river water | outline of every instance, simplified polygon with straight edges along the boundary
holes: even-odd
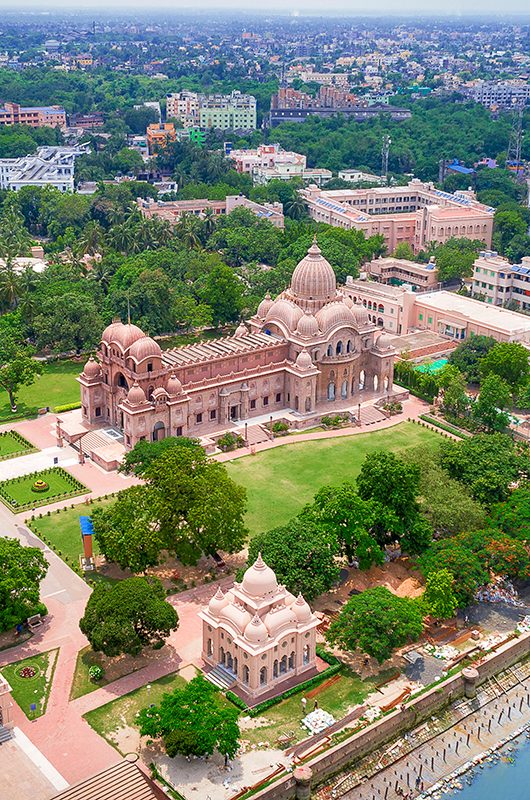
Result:
[[[446,800],[452,798],[462,800],[530,800],[530,740],[524,735],[509,744],[498,753],[498,760],[489,763],[485,762],[483,769],[476,768],[470,773],[461,776],[457,779],[463,786],[462,790],[449,791],[440,795]]]

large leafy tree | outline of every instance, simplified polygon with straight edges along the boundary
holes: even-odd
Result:
[[[232,269],[226,265],[222,264],[214,267],[201,283],[198,291],[201,301],[211,308],[214,324],[224,324],[238,319],[242,306],[242,284]]]
[[[438,271],[438,276],[440,281],[448,281],[471,276],[473,269],[473,264],[483,243],[477,240],[472,240],[464,238],[451,238],[445,243],[435,248],[434,255]]]
[[[163,742],[168,756],[173,757],[178,754],[198,757],[211,756],[217,749],[226,759],[235,757],[239,746],[238,711],[227,703],[214,686],[201,675],[197,675],[184,688],[165,694],[159,704],[141,710],[137,719],[141,735],[153,738],[162,737]]]
[[[390,657],[395,649],[417,639],[421,635],[423,627],[422,613],[417,602],[408,598],[398,597],[384,587],[375,587],[352,597],[342,608],[339,615],[332,623],[327,634],[329,641],[345,650],[351,651],[359,649],[381,663]]]
[[[444,569],[448,571],[454,578],[453,590],[459,607],[463,607],[472,602],[478,587],[489,582],[489,574],[481,558],[456,538],[450,538],[436,542],[420,556],[419,561],[420,568],[427,579],[432,574]]]
[[[79,623],[81,631],[86,635],[93,649],[110,657],[125,654],[137,656],[145,646],[161,643],[178,625],[178,616],[176,611],[165,599],[165,592],[160,580],[152,578],[132,577],[111,585],[102,582],[96,586],[88,601],[84,614]]]
[[[482,381],[479,395],[472,408],[472,416],[476,423],[483,429],[490,431],[502,431],[506,429],[509,423],[509,416],[504,410],[508,405],[510,401],[510,388],[507,382],[494,373],[489,373]]]
[[[133,474],[139,477],[143,476],[145,472],[151,465],[155,461],[165,452],[176,447],[189,447],[196,448],[199,444],[199,440],[186,437],[168,437],[155,442],[149,442],[146,440],[139,441],[131,450],[127,451],[118,470],[126,474]]]
[[[504,503],[500,503],[494,506],[491,512],[490,520],[493,528],[498,528],[508,535],[525,541],[530,538],[530,490],[526,485],[513,491]]]
[[[527,579],[530,574],[530,558],[525,545],[522,541],[511,537],[500,531],[490,530],[462,534],[458,539],[461,544],[477,555],[488,570],[495,575],[507,576],[513,579]]]
[[[48,564],[42,552],[38,548],[22,546],[16,539],[0,538],[0,630],[6,630],[24,621],[34,613],[45,613],[45,608],[39,601],[39,589],[40,583],[45,576],[48,568]]]
[[[324,592],[329,590],[338,577],[339,571],[336,560],[339,550],[339,543],[336,535],[328,531],[310,514],[302,513],[284,526],[259,534],[252,539],[249,546],[248,565],[250,566],[261,552],[264,560],[275,572],[279,583],[284,584],[292,594],[302,593],[307,600],[311,600]]]
[[[466,378],[469,382],[478,383],[480,379],[480,370],[479,366],[482,358],[495,346],[496,342],[492,337],[471,335],[469,339],[459,344],[453,351],[449,357],[449,363],[457,368]]]
[[[454,577],[448,569],[440,569],[429,574],[426,581],[426,588],[423,596],[423,600],[430,614],[438,619],[447,619],[455,615],[458,605],[458,601],[453,589],[454,585]]]
[[[0,388],[5,390],[8,395],[12,411],[16,413],[17,407],[16,400],[18,392],[21,386],[32,384],[37,376],[42,370],[41,364],[33,359],[34,349],[24,342],[19,325],[15,321],[13,325],[8,317],[0,319]]]
[[[61,352],[73,350],[78,353],[87,348],[94,346],[98,341],[103,327],[103,323],[93,299],[89,296],[72,292],[68,292],[62,296],[45,298],[41,305],[40,311],[33,320],[33,325],[39,347],[47,347],[56,352]]]
[[[506,382],[514,393],[528,382],[530,375],[529,355],[527,349],[522,345],[516,342],[499,342],[494,345],[480,361],[480,372],[482,379],[493,373]]]

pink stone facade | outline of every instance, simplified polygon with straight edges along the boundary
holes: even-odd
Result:
[[[296,598],[277,582],[276,576],[259,555],[257,561],[246,571],[241,583],[225,594],[219,589],[199,615],[203,623],[203,643],[202,658],[205,664],[214,670],[251,704],[257,703],[262,696],[281,692],[284,682],[292,685],[293,679],[304,680],[316,671],[316,631],[319,621],[301,595]]]
[[[104,330],[96,360],[90,358],[78,379],[81,386],[82,421],[87,426],[111,426],[123,431],[125,447],[130,449],[140,440],[156,441],[167,436],[199,436],[226,429],[233,423],[288,409],[301,416],[311,417],[337,400],[351,400],[352,405],[362,402],[364,390],[383,394],[392,387],[395,351],[389,339],[369,319],[365,308],[337,289],[334,272],[315,243],[294,271],[291,286],[274,301],[268,296],[263,300],[248,327],[241,323],[233,336],[164,351],[137,326],[115,321]]]

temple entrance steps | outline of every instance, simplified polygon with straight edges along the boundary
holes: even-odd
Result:
[[[206,679],[208,680],[218,688],[224,690],[232,688],[236,682],[235,676],[221,665],[219,664],[212,670],[204,674]]]
[[[12,738],[13,733],[12,730],[2,726],[0,726],[0,744],[1,744],[8,741]]]
[[[247,446],[251,447],[250,446],[258,444],[269,441],[271,437],[270,433],[261,425],[249,425],[247,429],[247,437],[246,435]],[[242,432],[241,430],[237,432],[240,432],[244,437],[244,429]]]
[[[89,453],[93,451],[109,445],[109,440],[95,431],[90,431],[83,436],[78,442],[73,443],[73,447],[78,450],[82,447],[84,453]]]
[[[360,417],[361,425],[370,425],[381,421],[387,418],[381,411],[373,406],[367,407],[362,407],[360,413]]]

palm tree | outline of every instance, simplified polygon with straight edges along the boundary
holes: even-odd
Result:
[[[211,236],[214,231],[216,227],[216,219],[215,214],[212,208],[207,208],[204,213],[202,223],[202,227],[205,241]]]
[[[307,216],[307,209],[305,201],[297,191],[286,204],[286,213],[292,218],[296,220],[300,220]]]
[[[112,276],[112,272],[108,265],[102,259],[94,262],[92,269],[87,278],[97,284],[102,290],[105,295],[107,295],[110,282]]]
[[[198,232],[197,219],[191,215],[184,213],[175,227],[176,232],[180,240],[190,249],[196,249],[200,247],[200,240]]]
[[[8,262],[0,271],[0,300],[5,308],[11,309],[17,306],[20,295],[20,277],[16,271],[12,262]]]
[[[89,221],[85,227],[79,242],[79,249],[84,253],[93,255],[102,249],[103,241],[103,230],[100,224],[95,221]]]

